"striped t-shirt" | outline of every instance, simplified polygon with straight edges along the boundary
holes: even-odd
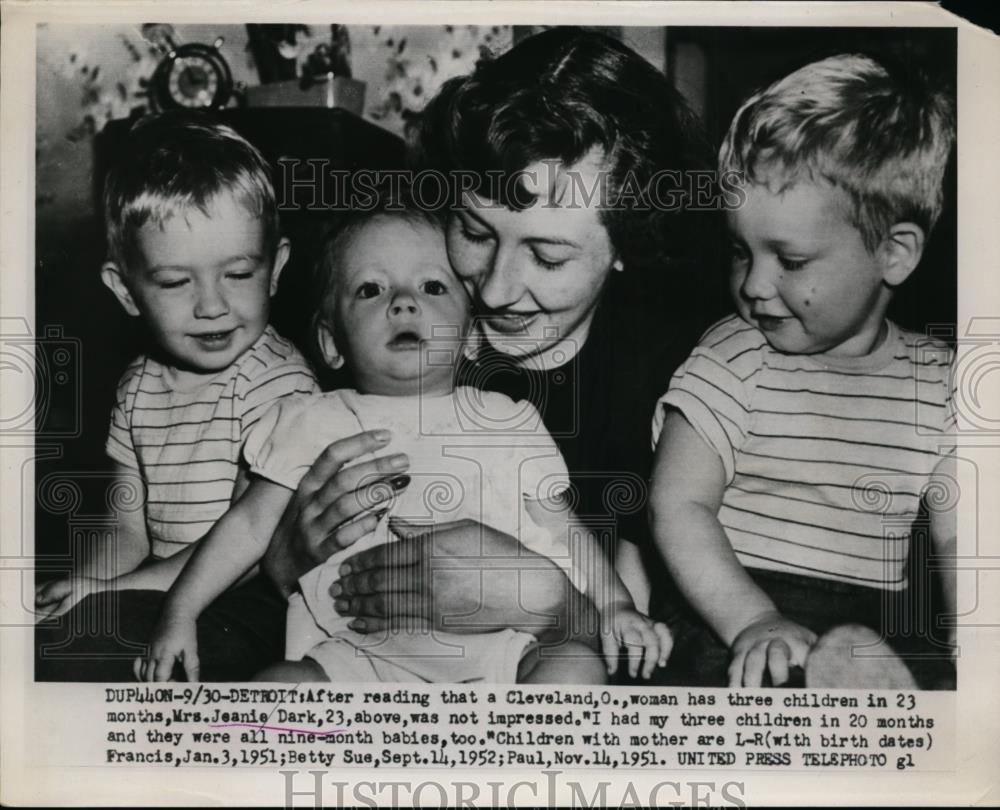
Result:
[[[734,315],[711,328],[673,379],[654,416],[653,438],[658,439],[667,405],[678,410],[721,458],[727,483],[718,517],[741,563],[747,567],[775,570],[892,590],[903,590],[910,534],[928,478],[949,449],[954,422],[950,382],[951,351],[941,342],[902,330],[889,321],[887,339],[869,355],[857,358],[785,354],[772,349],[760,331]]]
[[[276,399],[295,393],[312,393],[319,389],[305,360],[293,345],[268,327],[259,339],[228,368],[190,392],[171,388],[172,371],[151,357],[141,355],[127,369],[119,382],[106,447],[108,455],[114,460],[139,471],[146,486],[146,525],[154,557],[168,557],[202,537],[230,506],[242,447],[250,429]]]

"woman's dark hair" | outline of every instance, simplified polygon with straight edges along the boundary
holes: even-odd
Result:
[[[418,167],[501,180],[479,185],[475,190],[490,199],[518,209],[527,204],[517,185],[503,181],[537,161],[557,160],[564,166],[573,165],[596,146],[604,152],[608,174],[600,215],[618,255],[630,269],[637,266],[662,267],[666,260],[688,252],[691,227],[685,221],[686,203],[676,191],[692,170],[710,170],[714,161],[696,117],[663,74],[621,42],[609,36],[577,28],[561,27],[534,36],[497,58],[480,60],[473,74],[448,81],[424,111],[419,126],[414,160]]]

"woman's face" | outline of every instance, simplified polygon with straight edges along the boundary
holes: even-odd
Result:
[[[613,269],[620,269],[608,234],[598,215],[601,176],[604,169],[603,154],[597,149],[569,168],[554,162],[532,164],[524,170],[522,186],[536,196],[535,203],[519,212],[467,191],[463,207],[452,214],[447,231],[448,256],[455,271],[462,278],[477,307],[483,334],[496,349],[523,359],[540,358],[544,367],[558,366],[576,354],[585,340],[603,287]]]

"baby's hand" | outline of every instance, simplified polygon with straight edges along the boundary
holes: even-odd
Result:
[[[788,680],[790,666],[804,666],[809,652],[818,637],[812,631],[775,612],[757,617],[738,634],[732,645],[733,658],[729,670],[729,688],[742,686],[761,687],[765,670],[769,671],[773,685],[779,686]]]
[[[642,678],[649,679],[655,666],[664,667],[672,645],[672,638],[665,624],[653,621],[630,606],[617,603],[609,607],[612,614],[604,619],[605,628],[602,634],[602,646],[610,674],[616,673],[621,646],[627,647],[630,677],[638,677],[640,664],[642,662]]]
[[[137,658],[134,665],[134,673],[137,680],[150,682],[171,680],[175,663],[179,661],[182,665],[188,682],[198,681],[199,667],[197,651],[197,629],[195,619],[190,617],[179,617],[164,615],[160,620],[152,636],[147,659]]]
[[[36,588],[35,603],[37,618],[40,621],[60,615],[68,611],[78,602],[87,596],[104,590],[109,586],[107,581],[90,577],[68,576],[41,585]]]

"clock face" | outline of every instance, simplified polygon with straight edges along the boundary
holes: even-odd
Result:
[[[196,43],[180,45],[168,54],[156,69],[152,78],[153,92],[152,99],[158,109],[184,108],[193,109],[222,109],[231,96],[233,85],[230,69],[218,48]]]
[[[170,97],[181,106],[191,108],[211,107],[221,82],[217,68],[207,59],[198,55],[176,58],[171,68],[168,81]]]

